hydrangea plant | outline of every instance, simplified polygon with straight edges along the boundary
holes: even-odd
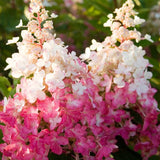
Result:
[[[114,160],[114,153],[120,148],[117,144],[117,136],[121,136],[125,141],[128,146],[132,146],[137,151],[141,150],[141,156],[146,160],[151,156],[159,152],[160,136],[160,125],[157,124],[157,117],[159,113],[156,100],[153,97],[156,91],[150,84],[149,80],[152,76],[152,73],[148,71],[148,67],[151,67],[148,60],[144,59],[145,52],[141,46],[137,47],[134,43],[139,43],[140,40],[146,39],[152,42],[151,38],[148,34],[142,37],[140,32],[135,29],[136,25],[140,24],[145,21],[139,18],[133,9],[134,5],[132,0],[127,0],[121,8],[115,10],[114,14],[108,15],[109,20],[104,25],[105,27],[109,26],[112,32],[111,36],[105,38],[103,42],[92,41],[92,45],[86,48],[86,52],[78,58],[75,52],[70,53],[62,40],[52,33],[53,25],[51,19],[58,17],[54,13],[50,14],[45,9],[40,0],[31,0],[29,9],[26,15],[29,20],[28,24],[24,26],[22,20],[17,27],[25,27],[21,32],[22,40],[21,42],[17,36],[7,42],[9,43],[16,43],[18,48],[18,52],[13,54],[11,58],[7,58],[7,65],[6,69],[11,69],[11,75],[15,78],[21,78],[21,82],[16,86],[16,93],[13,97],[6,98],[2,101],[3,109],[0,113],[0,120],[3,125],[0,125],[0,129],[2,130],[4,143],[0,144],[0,150],[3,154],[1,159],[22,160],[48,160],[48,156],[51,152],[58,155],[71,153],[76,160],[82,159],[87,160]],[[137,121],[136,117],[132,114],[133,112],[141,118]]]

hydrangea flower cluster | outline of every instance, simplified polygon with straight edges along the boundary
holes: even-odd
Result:
[[[157,117],[159,113],[157,103],[153,97],[156,91],[155,89],[151,88],[149,81],[152,75],[147,69],[150,65],[148,60],[144,59],[145,52],[142,47],[138,47],[133,43],[134,39],[137,43],[142,39],[147,39],[151,41],[150,36],[141,37],[141,33],[135,29],[131,30],[135,25],[140,24],[144,21],[138,17],[136,12],[133,9],[133,2],[129,0],[119,9],[115,9],[115,14],[109,14],[109,20],[103,25],[110,26],[112,32],[112,36],[106,38],[102,43],[93,40],[91,46],[86,49],[86,53],[81,55],[82,61],[76,56],[75,52],[69,53],[67,48],[61,40],[52,34],[53,24],[51,19],[57,17],[53,12],[50,16],[44,8],[40,0],[31,0],[30,8],[27,14],[29,21],[27,26],[23,26],[22,20],[17,27],[27,27],[27,29],[21,31],[22,41],[18,42],[19,38],[15,37],[7,43],[16,43],[18,47],[18,53],[14,53],[11,58],[7,59],[8,66],[5,69],[11,69],[11,73],[14,78],[21,78],[21,82],[17,86],[17,91],[13,98],[4,99],[3,104],[3,112],[0,112],[0,120],[5,125],[0,125],[2,131],[4,144],[0,144],[0,150],[3,154],[2,160],[12,159],[10,160],[48,160],[48,154],[52,152],[59,155],[63,153],[67,154],[73,152],[76,160],[82,159],[87,160],[114,160],[113,154],[118,148],[116,136],[121,136],[128,145],[132,145],[136,151],[140,150],[144,160],[158,152],[160,141],[160,125],[157,125]],[[136,113],[141,118],[140,122],[133,116],[132,112]],[[87,65],[83,61],[88,61]]]
[[[140,45],[138,48],[135,44],[144,39],[148,40],[152,42],[150,35],[141,36],[141,33],[136,30],[135,26],[140,24],[144,22],[144,20],[139,18],[136,13],[133,9],[134,5],[132,0],[127,0],[125,4],[119,9],[115,10],[114,14],[109,14],[108,16],[109,20],[103,25],[106,27],[111,27],[112,35],[105,38],[105,39],[102,43],[92,40],[92,45],[86,49],[86,53],[80,56],[83,60],[88,62],[88,67],[92,76],[93,76],[94,83],[98,85],[101,92],[100,93],[110,109],[110,111],[112,107],[115,112],[122,110],[127,113],[126,111],[131,109],[139,113],[143,121],[143,125],[135,125],[132,118],[130,116],[130,123],[127,127],[133,131],[129,134],[120,135],[126,140],[130,138],[126,136],[128,135],[132,137],[138,136],[137,143],[135,146],[135,150],[141,149],[143,157],[148,157],[154,153],[155,154],[160,142],[158,137],[155,142],[154,139],[156,134],[160,135],[159,128],[160,126],[156,126],[157,122],[157,115],[159,114],[159,110],[157,106],[157,103],[153,97],[156,92],[156,90],[150,86],[149,80],[152,76],[152,73],[148,71],[148,67],[152,66],[147,59],[144,59],[145,52]],[[123,124],[119,125],[124,129],[124,125],[127,121]],[[123,119],[120,115],[120,121],[123,121]]]

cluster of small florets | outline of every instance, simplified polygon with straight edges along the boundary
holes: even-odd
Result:
[[[131,123],[134,131],[130,137],[134,136],[140,131],[139,138],[135,146],[136,150],[141,149],[142,151],[142,155],[147,157],[154,152],[160,143],[159,139],[157,139],[157,142],[153,142],[155,134],[159,134],[158,127],[156,126],[157,120],[158,111],[157,104],[153,96],[155,94],[156,90],[151,87],[149,80],[152,76],[152,72],[149,72],[147,68],[152,66],[147,59],[144,59],[145,52],[140,45],[138,48],[134,43],[135,42],[137,43],[141,40],[147,40],[152,41],[149,35],[142,37],[140,32],[135,29],[131,31],[130,27],[134,27],[144,22],[144,20],[139,18],[136,13],[133,9],[134,5],[132,1],[128,0],[120,9],[116,9],[114,13],[108,15],[109,20],[103,25],[106,27],[111,27],[112,35],[105,38],[105,39],[102,43],[92,40],[92,45],[86,49],[85,54],[80,55],[83,60],[88,62],[88,68],[90,69],[90,73],[93,77],[93,81],[98,85],[101,90],[101,93],[106,102],[109,106],[107,107],[113,108],[115,111],[123,109],[125,111],[131,109],[139,113],[143,120],[143,124],[141,130],[139,127],[141,126]],[[121,135],[125,140],[129,138]],[[151,126],[155,126],[154,132]],[[144,140],[143,143],[140,139]]]
[[[143,22],[133,10],[133,2],[129,0],[119,9],[115,9],[115,17],[110,13],[108,21],[104,24],[111,27],[112,35],[108,37],[101,43],[93,40],[91,45],[81,57],[83,60],[88,61],[87,65],[76,56],[75,52],[69,53],[66,47],[61,40],[51,33],[53,26],[51,19],[57,16],[53,13],[49,16],[47,11],[44,9],[40,0],[31,0],[30,8],[27,14],[29,21],[28,26],[23,26],[22,20],[17,27],[28,27],[21,32],[22,38],[22,42],[17,42],[19,38],[15,37],[8,43],[16,42],[18,47],[18,53],[14,53],[11,58],[7,59],[8,66],[5,69],[11,69],[11,73],[14,78],[18,78],[22,77],[20,83],[17,87],[17,91],[13,98],[4,99],[3,104],[3,112],[0,112],[0,121],[6,124],[0,126],[3,132],[3,137],[4,143],[0,145],[0,150],[3,154],[3,159],[22,160],[47,160],[49,152],[52,152],[59,155],[63,153],[74,153],[75,159],[98,160],[106,159],[109,160],[114,159],[112,153],[118,150],[116,137],[121,136],[127,144],[134,144],[135,151],[141,150],[142,156],[146,159],[152,155],[157,153],[160,142],[160,126],[157,126],[157,120],[158,112],[157,103],[153,97],[156,91],[155,89],[151,88],[149,81],[152,75],[146,68],[150,66],[149,61],[143,58],[145,51],[140,47],[135,46],[132,40],[139,41],[145,38],[151,40],[149,36],[141,37],[141,34],[136,29],[132,30],[127,29]],[[134,112],[142,118],[140,122],[136,120],[130,111]]]

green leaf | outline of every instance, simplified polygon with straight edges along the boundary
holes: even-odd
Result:
[[[134,0],[134,1],[138,7],[139,5],[140,7],[141,3],[139,0]]]
[[[6,77],[0,76],[0,91],[4,97],[5,96],[8,97],[10,92],[12,88],[11,89],[11,85],[9,81]]]
[[[151,82],[155,84],[157,89],[160,89],[160,79],[154,78],[153,79],[152,77]]]
[[[2,130],[0,128],[0,144],[3,143],[5,142],[2,140],[3,136]],[[4,125],[2,124],[0,123],[0,125]]]
[[[150,60],[148,61],[153,65],[153,69],[160,73],[160,63],[157,59],[148,57],[146,58]]]
[[[160,156],[159,156],[153,155],[155,156],[151,156],[148,160],[160,160]]]
[[[119,145],[119,151],[114,153],[113,154],[115,160],[142,160],[142,158],[139,153],[134,151],[127,146],[124,141],[120,136],[117,136],[116,138],[118,142],[117,143],[118,147]]]
[[[50,151],[48,155],[49,160],[54,160],[52,159],[59,160],[74,160],[73,156],[70,154],[63,154],[59,155],[55,154]]]
[[[136,124],[136,125],[140,124],[143,125],[143,120],[140,114],[137,112],[131,109],[126,109],[126,112],[127,110],[130,114],[132,118],[132,123]]]
[[[159,54],[160,52],[160,45],[157,45],[157,50]]]
[[[13,80],[13,85],[11,91],[10,89],[10,94],[9,94],[12,98],[16,92],[16,88],[17,84],[21,84],[20,83],[21,78],[13,78],[12,76]]]
[[[18,7],[20,8],[11,8],[10,6],[6,6],[4,7],[3,7],[0,13],[0,25],[1,29],[5,30],[5,31],[10,33],[18,30],[17,29],[17,28],[14,27],[19,24],[19,20],[22,19],[23,15],[21,9],[25,9],[22,7],[23,8]]]

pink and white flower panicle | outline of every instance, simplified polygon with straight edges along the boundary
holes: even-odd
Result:
[[[63,153],[74,153],[75,159],[94,160],[100,160],[105,159],[110,160],[114,159],[113,153],[117,151],[118,148],[116,136],[121,136],[128,145],[133,145],[133,139],[135,145],[133,146],[136,151],[141,150],[141,154],[144,159],[148,159],[150,156],[158,153],[160,141],[160,127],[157,123],[157,117],[159,113],[156,100],[153,97],[156,91],[150,85],[149,80],[153,75],[147,69],[150,65],[148,60],[144,59],[145,52],[142,47],[138,47],[134,44],[133,39],[137,42],[145,38],[151,41],[149,34],[144,37],[135,29],[131,30],[130,27],[134,27],[144,21],[138,17],[136,12],[133,9],[134,5],[131,0],[127,0],[125,4],[120,8],[115,10],[115,14],[108,15],[109,20],[103,25],[111,27],[112,35],[105,38],[103,42],[92,41],[92,45],[86,49],[86,53],[81,55],[82,60],[88,61],[87,65],[77,57],[75,52],[69,53],[67,48],[61,40],[52,34],[53,23],[50,19],[58,17],[53,13],[50,15],[44,8],[40,0],[31,0],[29,9],[26,13],[29,20],[28,24],[24,26],[22,20],[17,27],[26,27],[21,33],[22,41],[18,43],[19,38],[15,37],[7,43],[16,43],[18,48],[18,52],[13,54],[12,57],[7,59],[8,66],[5,69],[11,69],[11,75],[15,78],[21,78],[21,82],[17,86],[17,91],[13,98],[4,99],[3,104],[3,112],[0,112],[0,121],[6,125],[0,125],[3,135],[4,144],[0,144],[0,150],[3,154],[2,159],[21,160],[48,160],[48,154],[52,152],[59,155]],[[138,122],[132,112],[137,114],[141,118],[141,122]]]

